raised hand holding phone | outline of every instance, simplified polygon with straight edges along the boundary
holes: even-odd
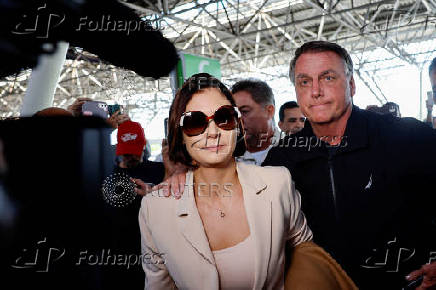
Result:
[[[122,123],[126,121],[130,120],[130,118],[129,116],[125,114],[120,114],[122,113],[118,110],[119,111],[114,112],[107,120],[108,123],[115,129]]]
[[[82,115],[82,106],[85,102],[90,101],[92,101],[92,99],[88,98],[77,98],[74,102],[74,103],[68,106],[67,109],[69,111],[74,115],[72,116],[78,116]]]
[[[97,116],[106,119],[108,118],[108,107],[106,103],[101,101],[85,101],[82,106],[82,115],[87,116]]]
[[[116,105],[108,105],[108,111],[110,116],[111,116],[117,112],[118,110],[121,114],[121,106],[118,104],[114,104]]]

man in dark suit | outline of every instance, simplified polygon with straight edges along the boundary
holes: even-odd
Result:
[[[436,284],[436,196],[434,188],[434,166],[436,162],[436,133],[426,125],[413,118],[399,118],[392,115],[383,115],[363,110],[353,105],[352,98],[356,90],[354,81],[352,60],[345,49],[336,44],[322,41],[307,42],[296,51],[290,66],[290,77],[295,86],[297,100],[303,113],[309,119],[302,131],[282,139],[278,146],[271,149],[262,165],[287,166],[302,197],[302,207],[314,236],[314,240],[335,258],[361,289],[400,289],[408,284],[404,277],[413,270],[418,270],[408,275],[409,281],[421,277],[416,286],[421,285],[419,289],[428,289]]]

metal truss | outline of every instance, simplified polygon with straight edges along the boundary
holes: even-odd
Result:
[[[357,77],[360,77],[380,102],[384,102],[388,99],[378,85],[377,74],[386,69],[392,69],[393,60],[401,60],[403,64],[411,64],[422,70],[424,65],[434,54],[434,40],[436,33],[436,0],[249,0],[180,1],[172,0],[124,0],[125,5],[135,9],[139,15],[152,19],[161,26],[164,35],[173,42],[180,51],[220,59],[224,80],[236,80],[234,76],[243,73],[265,73],[270,78],[278,78],[286,76],[282,68],[287,66],[296,48],[310,40],[324,40],[336,42],[347,49],[353,56]],[[79,96],[86,96],[101,99],[108,99],[131,104],[132,108],[150,110],[150,117],[156,114],[161,108],[168,107],[172,96],[167,78],[157,82],[138,77],[134,73],[122,70],[109,65],[82,59],[67,60],[55,98],[55,105],[66,106]],[[21,102],[12,96],[21,96],[25,90],[27,71],[16,76],[12,76],[0,82],[0,102],[8,108],[0,110],[0,116],[15,115]]]
[[[163,78],[158,80],[154,80],[141,77],[131,71],[121,69],[105,63],[92,61],[91,63],[89,60],[66,60],[64,67],[61,73],[54,100],[53,106],[65,108],[74,102],[77,98],[82,97],[122,104],[124,108],[131,115],[141,111],[141,118],[150,121],[158,113],[161,108],[168,108],[172,99],[171,89],[167,85],[169,82],[168,78]],[[26,85],[32,70],[27,70],[12,76],[10,76],[0,81],[0,117],[6,118],[18,116],[26,89]]]

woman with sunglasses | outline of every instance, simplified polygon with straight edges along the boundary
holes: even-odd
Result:
[[[235,162],[235,156],[244,154],[245,146],[241,116],[230,92],[220,81],[205,73],[201,73],[191,77],[177,93],[170,110],[168,142],[170,159],[175,162],[180,162],[191,168],[186,174],[185,192],[180,200],[164,197],[158,192],[153,192],[143,198],[139,218],[143,255],[146,289],[284,289],[284,249],[287,242],[294,246],[312,239],[312,234],[300,209],[300,196],[293,186],[289,171],[283,167],[261,167]]]

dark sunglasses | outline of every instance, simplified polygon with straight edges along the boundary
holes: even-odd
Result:
[[[296,121],[299,120],[301,122],[305,122],[306,118],[304,117],[300,117],[302,118],[289,118],[288,121],[292,123],[298,122]]]
[[[201,134],[205,131],[208,126],[209,122],[213,119],[215,123],[220,129],[227,130],[232,130],[236,128],[238,124],[241,114],[237,107],[234,107],[230,105],[225,105],[218,108],[212,116],[206,116],[203,112],[199,111],[189,111],[182,114],[180,121],[180,125],[182,128],[184,133],[189,136],[195,136]]]

